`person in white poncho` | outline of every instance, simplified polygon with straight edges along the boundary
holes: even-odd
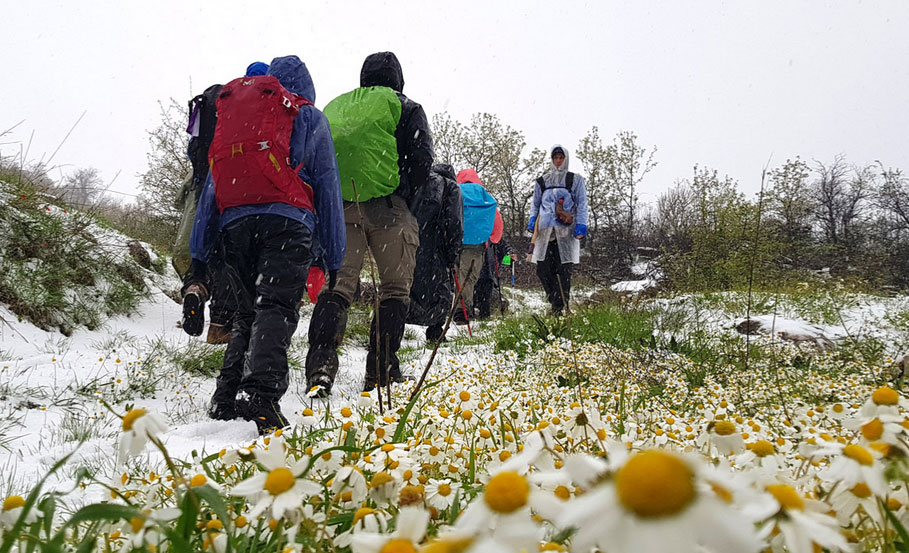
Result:
[[[580,241],[587,233],[588,212],[586,184],[582,176],[568,171],[569,162],[567,151],[558,143],[550,149],[551,169],[548,173],[538,178],[535,183],[528,230],[536,235],[531,261],[537,265],[537,274],[545,290],[553,314],[560,315],[565,307],[570,296],[572,266],[580,261]]]

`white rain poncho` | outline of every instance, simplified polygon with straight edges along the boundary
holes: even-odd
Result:
[[[550,161],[550,172],[543,176],[546,191],[542,191],[538,183],[534,183],[534,192],[530,215],[532,221],[536,222],[537,236],[531,262],[536,263],[545,259],[550,240],[557,240],[562,263],[579,263],[580,255],[580,242],[574,236],[579,225],[584,229],[582,234],[586,234],[588,215],[586,192],[586,183],[581,175],[575,174],[570,193],[566,187],[566,177],[568,173],[569,161],[567,150],[556,143],[550,149],[550,160],[555,149],[560,147],[565,154],[565,160],[559,169]],[[563,208],[574,216],[574,223],[567,225],[560,222],[556,216],[556,204],[563,200]]]

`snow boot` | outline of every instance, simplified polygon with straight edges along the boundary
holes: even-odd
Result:
[[[277,429],[282,429],[287,427],[291,424],[281,411],[279,403],[268,399],[258,395],[250,395],[241,393],[236,402],[237,407],[237,411],[245,420],[255,422],[259,435],[262,436],[266,435]]]
[[[379,304],[378,317],[374,316],[370,328],[370,340],[366,363],[366,376],[364,386],[364,391],[370,391],[378,385],[387,386],[389,381],[399,383],[406,381],[401,372],[397,352],[400,347],[403,337],[408,306],[402,300],[385,300]],[[377,319],[380,332],[377,334]]]
[[[188,287],[183,298],[183,306],[182,327],[185,332],[191,336],[201,336],[204,325],[204,305],[207,294],[205,292],[204,288],[195,284]]]
[[[305,369],[307,381],[307,392],[317,385],[324,387],[319,397],[327,397],[330,393],[331,388],[338,371],[339,366],[337,350],[342,343],[346,327],[349,303],[339,295],[332,292],[323,292],[319,297],[311,319],[308,331],[309,347],[305,363]]]

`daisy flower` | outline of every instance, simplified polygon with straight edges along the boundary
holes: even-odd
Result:
[[[137,408],[131,410],[122,417],[122,433],[120,438],[118,459],[121,464],[130,456],[138,455],[144,448],[149,438],[154,438],[168,430],[165,422],[158,414],[150,413],[145,408]]]
[[[246,497],[255,502],[248,516],[253,519],[270,507],[273,518],[281,519],[286,511],[300,506],[306,499],[321,492],[323,487],[312,480],[298,478],[309,464],[309,456],[303,456],[289,466],[283,450],[283,441],[273,440],[271,447],[267,450],[256,449],[255,457],[265,468],[267,472],[260,472],[234,486],[230,493],[235,496]]]
[[[461,485],[450,480],[439,480],[431,478],[425,486],[426,503],[440,511],[450,508],[454,501]]]
[[[416,553],[418,545],[424,538],[430,517],[429,512],[419,507],[404,507],[400,511],[397,518],[397,526],[392,534],[383,534],[367,532],[354,533],[351,544],[353,553]]]
[[[815,545],[834,551],[850,551],[849,544],[840,531],[837,521],[823,512],[830,508],[823,503],[806,499],[787,483],[768,484],[765,489],[770,500],[769,505],[776,513],[766,526],[763,533],[770,534],[775,527],[780,532],[771,539],[771,545],[786,545],[791,553],[815,553]]]

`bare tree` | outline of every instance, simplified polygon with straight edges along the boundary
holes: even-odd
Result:
[[[882,182],[875,196],[875,203],[888,217],[894,230],[903,231],[909,230],[909,179],[904,177],[901,170],[892,168],[885,169],[882,163],[878,162]]]
[[[815,216],[821,227],[826,242],[834,246],[847,245],[854,241],[855,225],[859,222],[864,206],[864,201],[872,189],[875,177],[870,167],[852,169],[853,176],[850,180],[850,170],[843,155],[837,155],[832,163],[826,165],[820,162],[815,162],[815,171],[817,178],[812,187],[813,198],[815,202]]]
[[[185,131],[185,109],[172,97],[167,103],[159,103],[161,114],[161,124],[153,130],[148,132],[150,150],[147,154],[148,169],[139,175],[141,194],[139,198],[139,205],[164,223],[173,226],[174,232],[182,214],[175,205],[182,192],[184,182],[191,173],[192,168],[186,153],[189,139],[189,135]]]
[[[784,243],[791,244],[802,242],[811,235],[811,219],[815,209],[811,189],[807,182],[811,172],[807,164],[797,157],[793,160],[787,159],[783,166],[772,170],[769,175],[769,185],[766,196],[767,211],[772,223],[778,230],[780,237]]]
[[[94,205],[100,198],[103,192],[103,182],[98,169],[92,167],[76,169],[72,174],[64,178],[63,183],[55,189],[57,196],[62,200],[73,207],[86,208]]]

